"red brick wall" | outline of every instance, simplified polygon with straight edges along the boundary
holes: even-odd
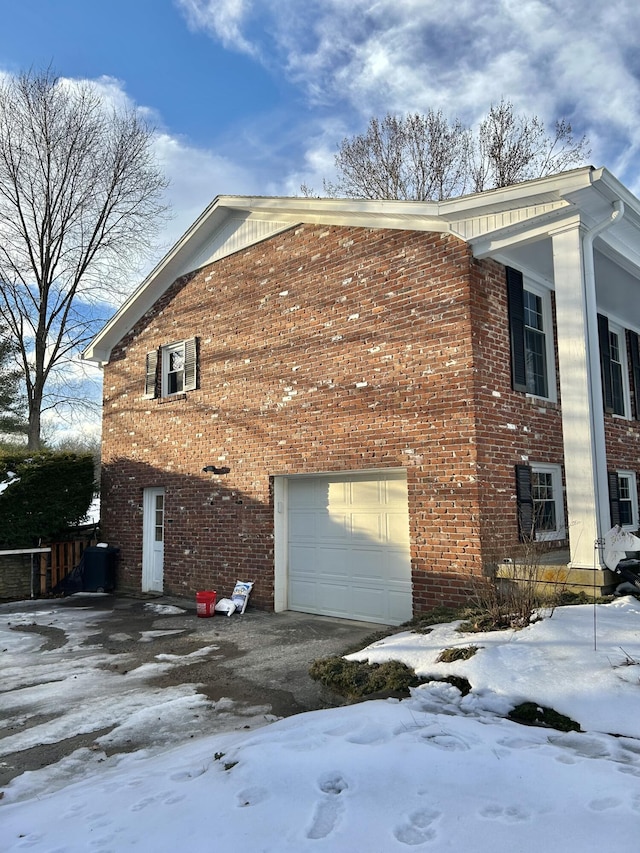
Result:
[[[518,513],[515,489],[515,465],[536,463],[563,464],[563,443],[558,364],[555,360],[557,403],[539,400],[511,389],[511,366],[507,303],[504,266],[492,262],[476,265],[474,272],[473,309],[477,321],[474,327],[475,364],[475,393],[477,417],[478,475],[483,513],[481,521],[484,560],[489,563],[518,555]],[[567,547],[565,539],[545,547]]]
[[[304,225],[221,260],[175,284],[114,351],[104,376],[103,519],[105,538],[121,548],[120,587],[139,589],[141,576],[142,489],[154,485],[166,487],[165,591],[180,596],[208,587],[228,592],[237,578],[255,579],[254,604],[273,607],[273,475],[403,467],[408,475],[415,612],[440,603],[461,603],[469,593],[469,574],[481,573],[482,559],[517,542],[514,465],[527,456],[536,461],[562,462],[560,407],[540,404],[511,391],[504,269],[496,263],[473,261],[466,243],[449,235]],[[143,399],[146,352],[196,334],[200,342],[200,388],[181,399],[163,401]],[[206,464],[228,465],[232,472],[223,478],[201,472]]]

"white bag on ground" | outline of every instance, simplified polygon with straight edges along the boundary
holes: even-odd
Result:
[[[245,612],[251,590],[252,590],[254,583],[237,581],[232,594],[231,600],[235,606],[235,608],[241,615]]]
[[[215,606],[215,611],[220,612],[227,613],[228,616],[232,615],[236,610],[236,606],[231,599],[225,598],[218,600]]]

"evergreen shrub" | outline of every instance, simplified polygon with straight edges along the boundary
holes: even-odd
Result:
[[[92,453],[15,450],[0,451],[0,482],[7,480],[9,472],[13,472],[17,479],[0,493],[0,549],[37,547],[40,542],[64,538],[70,528],[83,522],[94,495],[94,470]]]

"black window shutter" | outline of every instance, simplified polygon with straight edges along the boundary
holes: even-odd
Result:
[[[195,390],[197,386],[197,338],[192,338],[184,342],[185,357],[184,366],[184,390],[187,391]]]
[[[630,330],[627,330],[627,342],[630,355],[632,378],[632,384],[634,400],[634,416],[636,420],[640,420],[640,342],[638,334]]]
[[[617,471],[608,471],[609,497],[611,520],[612,527],[621,524],[620,509],[619,484]]]
[[[613,398],[613,390],[611,366],[609,331],[608,321],[605,316],[598,314],[597,318],[598,324],[598,335],[599,341],[601,373],[603,390],[603,401],[605,413],[614,413]]]
[[[522,542],[531,541],[535,535],[532,490],[532,470],[530,466],[526,465],[515,465],[516,479],[516,488],[518,515],[519,537]]]
[[[512,386],[515,391],[527,392],[525,345],[524,300],[523,276],[521,272],[510,267],[506,267],[506,276],[511,354],[511,366]]]
[[[157,395],[157,372],[159,357],[158,349],[157,350],[147,353],[146,360],[145,387],[144,397],[155,398]]]

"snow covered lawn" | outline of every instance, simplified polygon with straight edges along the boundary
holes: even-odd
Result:
[[[628,596],[607,605],[565,607],[525,630],[462,635],[453,624],[436,626],[428,634],[399,633],[351,657],[373,661],[402,660],[424,676],[464,675],[473,687],[466,697],[451,685],[437,681],[418,687],[406,701],[380,700],[294,716],[253,731],[210,735],[191,740],[178,724],[162,750],[114,756],[95,766],[91,775],[46,794],[42,773],[23,773],[7,787],[0,805],[0,850],[5,851],[121,851],[134,848],[155,853],[217,851],[315,851],[379,853],[417,848],[432,851],[582,853],[634,853],[640,848],[640,602]],[[580,723],[582,732],[563,733],[552,729],[523,726],[504,718],[509,709],[525,699],[548,706]],[[474,657],[452,663],[435,662],[444,648],[478,646]]]

